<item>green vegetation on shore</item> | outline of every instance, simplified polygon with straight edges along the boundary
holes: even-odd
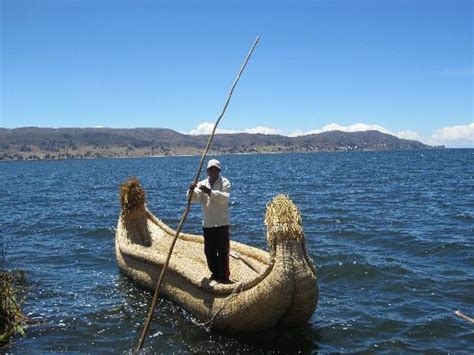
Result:
[[[0,348],[9,343],[12,337],[18,334],[24,336],[25,333],[23,325],[29,320],[24,315],[20,307],[19,294],[25,287],[25,271],[18,270],[11,272],[6,271],[6,249],[3,236],[1,236],[0,239]]]
[[[15,287],[15,280],[18,276],[4,272],[0,272],[0,347],[8,343],[12,337],[18,334],[25,336],[23,325],[27,320],[20,307],[18,299],[18,293]]]

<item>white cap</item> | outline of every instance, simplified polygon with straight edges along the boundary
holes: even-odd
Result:
[[[217,167],[220,171],[221,169],[220,163],[219,161],[215,159],[212,159],[208,161],[207,168],[208,169],[212,167]]]

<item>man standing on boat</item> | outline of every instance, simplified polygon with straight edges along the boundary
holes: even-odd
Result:
[[[229,260],[230,226],[229,205],[230,184],[229,180],[224,177],[220,176],[221,168],[220,162],[215,159],[210,159],[207,165],[207,173],[208,177],[197,184],[191,183],[187,196],[192,193],[191,202],[200,202],[203,210],[203,225],[204,247],[208,266],[212,274],[210,279],[223,283],[229,283]]]

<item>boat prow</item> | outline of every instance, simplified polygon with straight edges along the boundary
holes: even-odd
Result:
[[[305,323],[315,311],[319,294],[315,269],[307,252],[300,214],[297,208],[289,198],[283,195],[278,195],[267,206],[265,221],[267,228],[267,240],[270,252],[232,241],[230,245],[230,267],[232,284],[222,284],[211,281],[203,249],[203,236],[181,233],[176,244],[163,281],[162,292],[212,328],[235,332],[261,331],[277,325],[294,326]],[[121,194],[122,209],[118,223],[116,235],[116,256],[120,270],[133,280],[146,288],[153,290],[164,263],[175,233],[176,232],[151,213],[145,206],[145,198],[143,190],[136,179],[123,184]]]

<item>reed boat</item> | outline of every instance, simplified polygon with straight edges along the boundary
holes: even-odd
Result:
[[[301,222],[301,216],[297,207],[287,196],[277,195],[267,206],[265,217],[269,252],[234,241],[230,242],[230,276],[232,283],[224,284],[211,281],[206,261],[202,236],[184,233],[179,236],[163,280],[162,294],[183,307],[195,317],[211,328],[231,332],[252,332],[265,330],[277,325],[288,326],[296,326],[306,323],[315,311],[319,295],[316,271],[308,254]],[[145,194],[137,179],[132,179],[121,185],[121,211],[115,236],[116,256],[119,268],[126,275],[140,285],[150,290],[154,290],[160,272],[165,262],[175,231],[149,211],[145,203]]]

